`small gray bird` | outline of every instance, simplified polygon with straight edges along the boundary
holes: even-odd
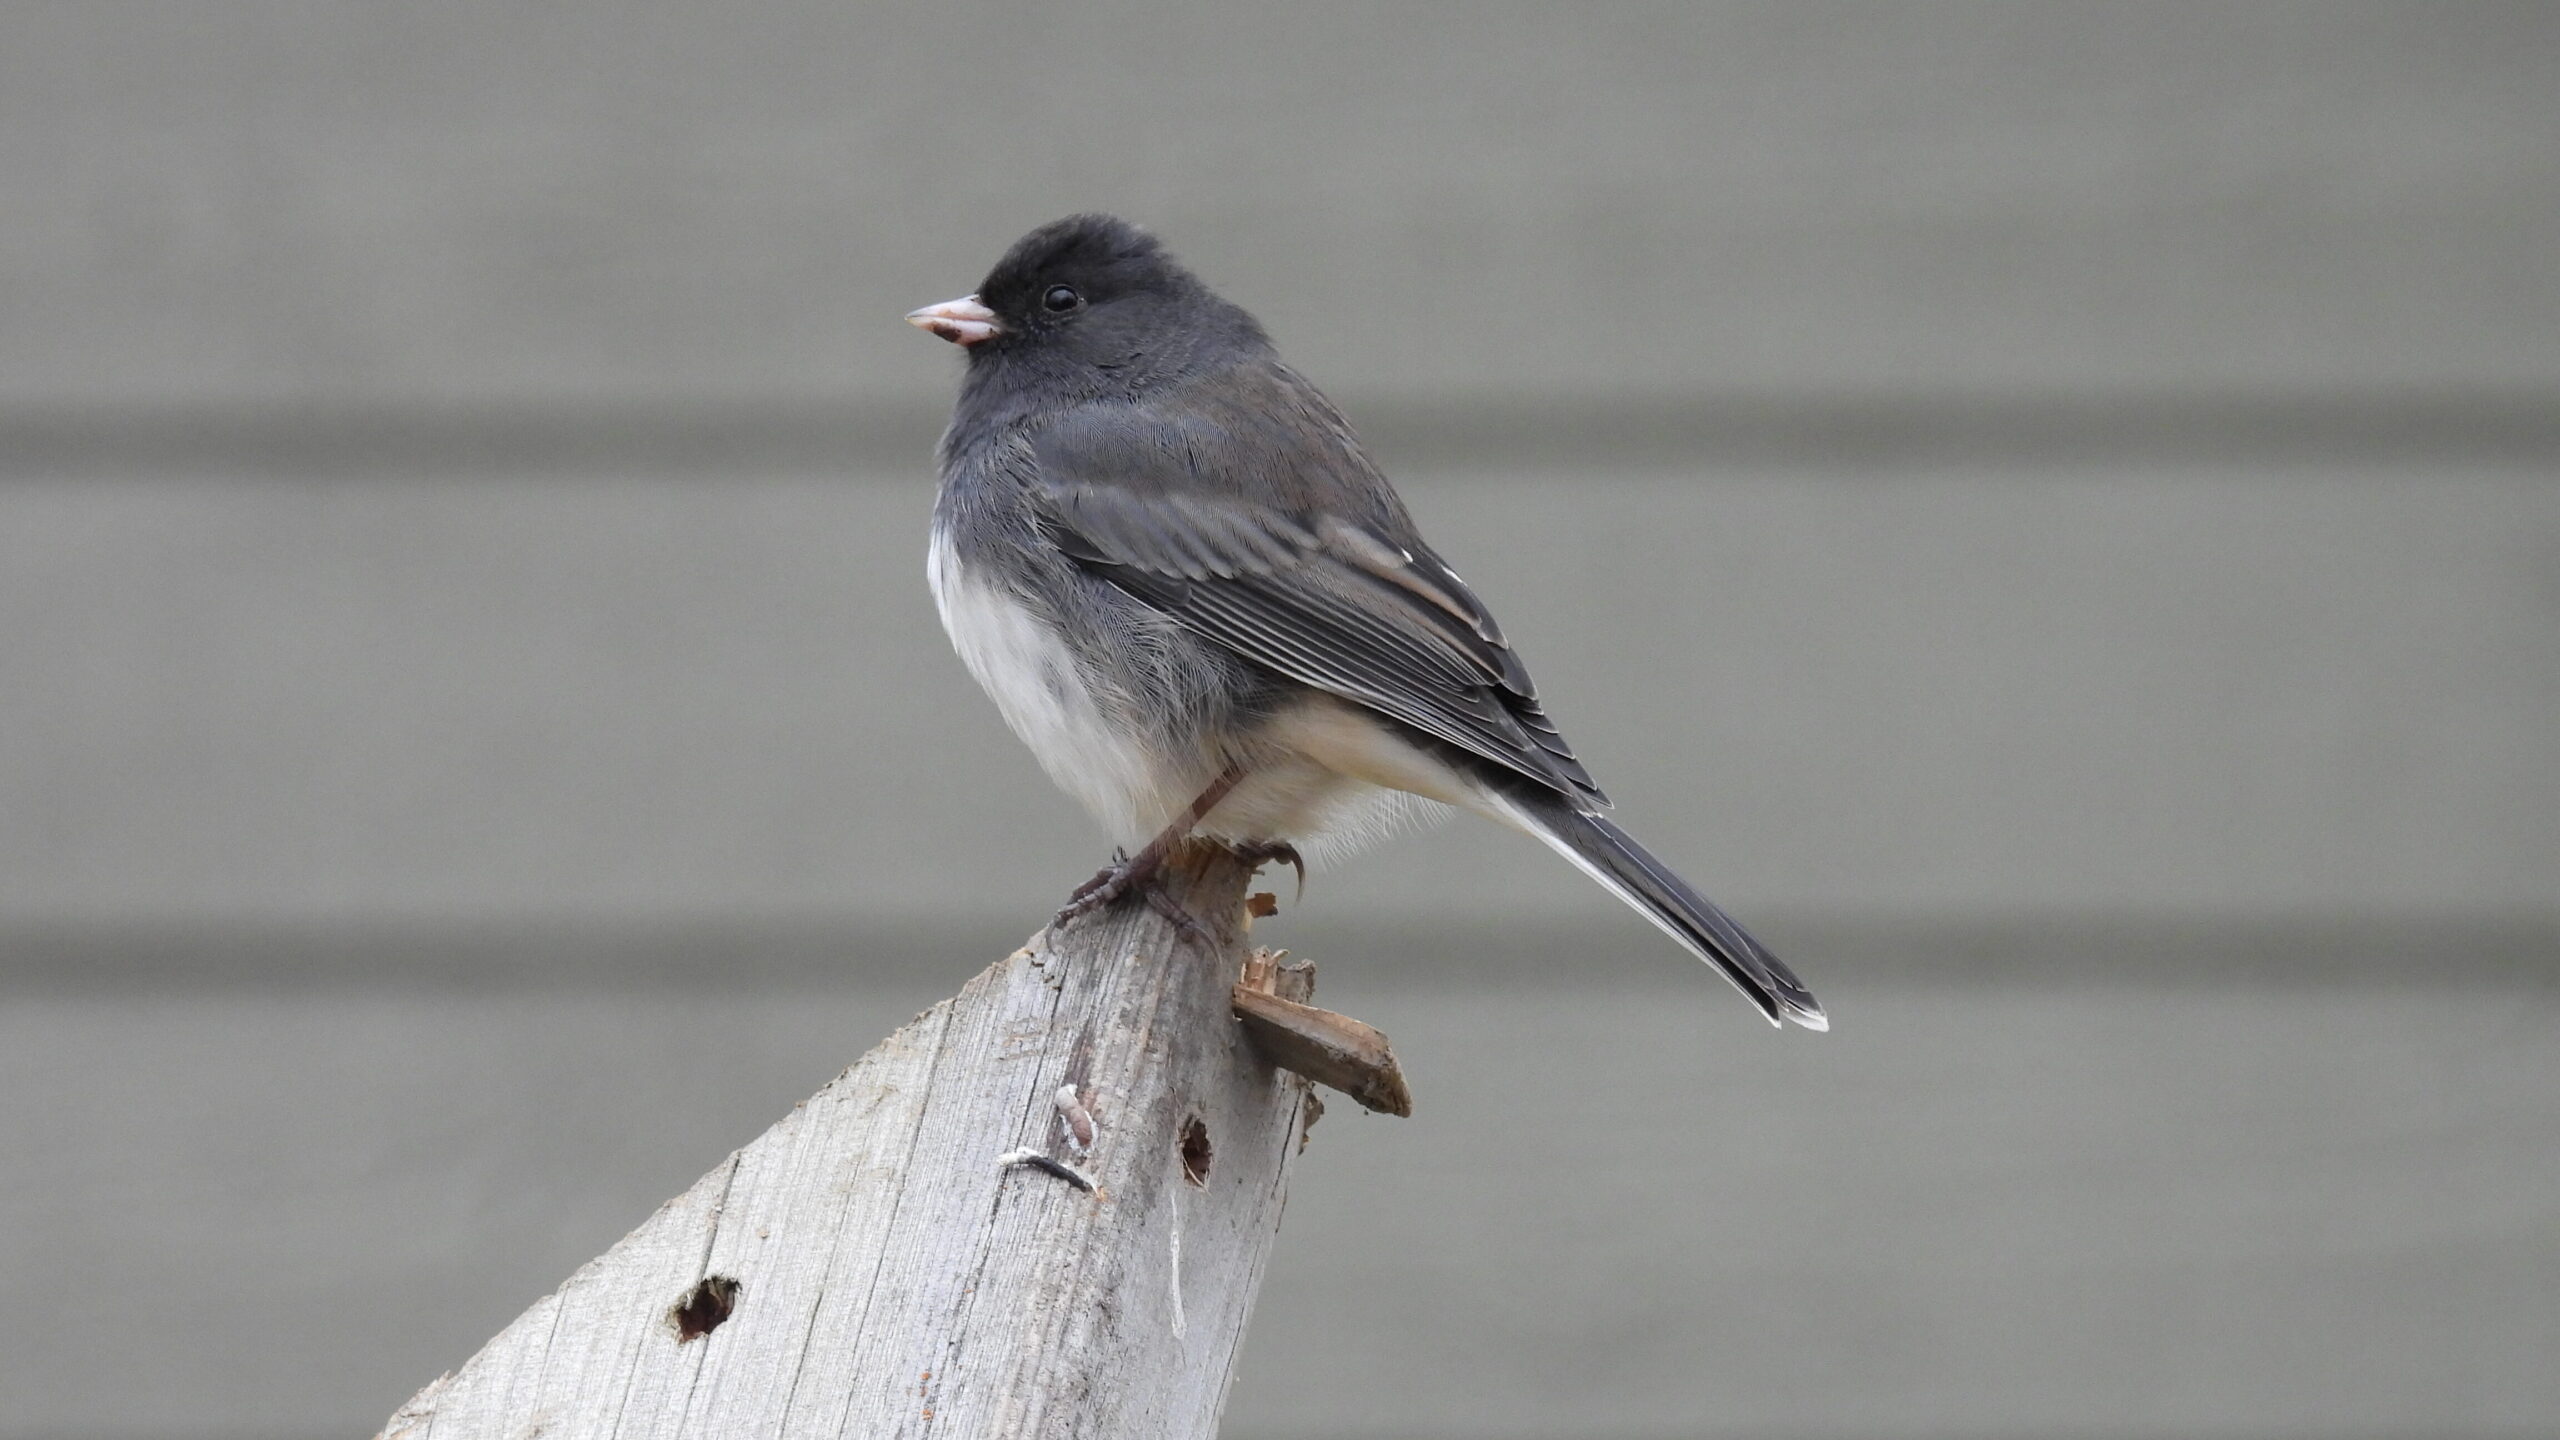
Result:
[[[909,321],[966,349],[966,375],[941,451],[928,572],[944,624],[960,656],[1052,778],[1134,851],[1077,892],[1061,923],[1139,887],[1173,847],[1196,833],[1260,858],[1296,858],[1296,845],[1352,840],[1392,822],[1412,797],[1469,810],[1536,836],[1728,977],[1771,1018],[1822,1031],[1828,1022],[1803,984],[1739,925],[1607,819],[1608,802],[1543,710],[1527,671],[1484,605],[1424,539],[1338,409],[1283,362],[1253,317],[1213,293],[1141,229],[1091,213],[1041,226],[1015,244],[970,296],[914,311]]]

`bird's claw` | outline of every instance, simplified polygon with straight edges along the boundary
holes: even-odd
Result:
[[[1297,901],[1303,901],[1307,877],[1307,868],[1303,857],[1293,845],[1278,841],[1241,842],[1231,847],[1239,860],[1258,869],[1275,861],[1288,863],[1295,871],[1297,880]]]

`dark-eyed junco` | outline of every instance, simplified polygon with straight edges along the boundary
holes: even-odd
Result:
[[[964,662],[1052,777],[1136,853],[1086,886],[1061,920],[1119,896],[1195,832],[1265,856],[1379,829],[1415,796],[1472,811],[1536,836],[1725,974],[1770,1017],[1824,1030],[1825,1015],[1787,966],[1606,817],[1608,802],[1544,712],[1525,668],[1478,597],[1422,539],[1406,509],[1330,401],[1281,361],[1256,320],[1197,280],[1145,232],[1107,215],[1078,215],[1038,228],[1015,244],[971,296],[914,311],[908,320],[966,349],[966,376],[945,436],[928,571],[944,623]]]

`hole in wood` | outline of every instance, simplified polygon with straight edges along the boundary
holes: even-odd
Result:
[[[1181,1132],[1179,1148],[1184,1177],[1193,1187],[1204,1187],[1213,1160],[1213,1150],[1208,1130],[1204,1122],[1195,1115],[1186,1120]]]
[[[710,1274],[694,1285],[669,1312],[669,1320],[677,1332],[680,1344],[710,1333],[729,1318],[742,1287],[736,1278]]]

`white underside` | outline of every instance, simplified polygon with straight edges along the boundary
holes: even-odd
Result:
[[[1184,812],[1228,763],[1242,761],[1247,775],[1197,828],[1202,833],[1235,840],[1288,841],[1318,863],[1436,812],[1435,803],[1459,806],[1515,826],[1520,822],[1484,797],[1458,773],[1399,738],[1391,728],[1363,708],[1318,693],[1259,728],[1249,740],[1190,754],[1168,754],[1146,741],[1142,728],[1118,721],[1085,682],[1072,654],[1042,621],[1012,597],[970,575],[938,532],[926,567],[943,623],[962,661],[1054,782],[1082,804],[1123,846],[1139,846]]]
[[[1125,840],[1142,815],[1155,812],[1169,777],[1154,757],[1106,716],[1081,677],[1072,654],[1029,610],[1005,593],[970,576],[939,531],[928,553],[927,574],[945,629],[964,664],[1055,783],[1086,806],[1116,837]]]

